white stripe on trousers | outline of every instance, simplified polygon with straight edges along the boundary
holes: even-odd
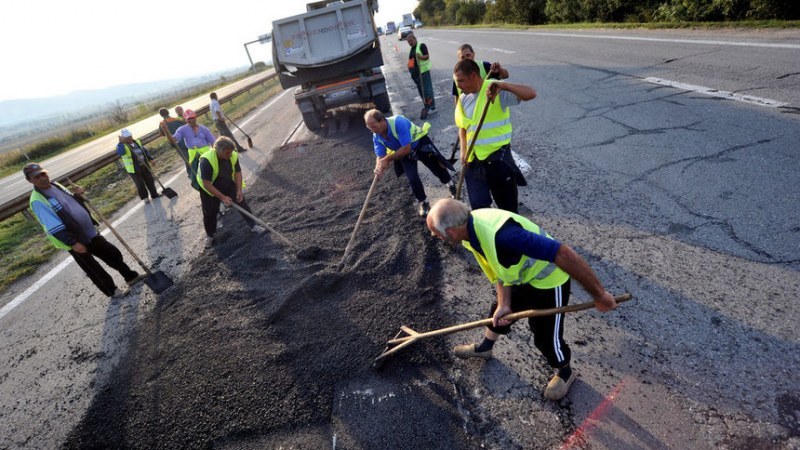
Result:
[[[561,341],[559,338],[561,328],[563,324],[563,313],[555,315],[555,320],[553,336],[553,345],[556,357],[559,363],[565,360],[561,346]],[[562,286],[555,287],[555,307],[561,307],[563,302],[562,295]]]

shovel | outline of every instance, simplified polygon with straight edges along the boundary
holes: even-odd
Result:
[[[162,194],[166,196],[168,199],[172,199],[178,196],[178,193],[171,188],[165,187],[150,166],[145,158],[145,165],[147,169],[155,179],[162,188]]]
[[[462,186],[465,178],[465,174],[472,154],[475,143],[476,142],[485,119],[489,106],[493,102],[487,101],[482,112],[479,122],[472,140],[469,144],[466,155],[464,167],[461,169],[455,197],[456,200],[461,200]]]
[[[232,123],[247,139],[248,148],[253,148],[253,143],[251,137],[245,132],[232,120],[226,115],[226,119]]]
[[[355,226],[340,262],[336,270],[341,271],[346,261],[346,259],[353,243],[357,232],[364,217],[370,199],[373,193],[380,175],[375,174],[371,185],[368,192],[367,196],[363,205]]]
[[[380,369],[387,358],[398,351],[420,340],[453,333],[492,324],[492,319],[488,318],[481,320],[462,324],[423,333],[420,333],[406,326],[401,326],[401,329],[395,337],[387,342],[387,345],[383,352],[373,362],[372,367],[376,369]],[[556,308],[537,310],[529,310],[509,314],[503,317],[505,320],[518,320],[524,318],[546,316],[570,312],[574,312],[593,308],[595,306],[594,302],[586,302],[579,304]],[[632,299],[630,292],[613,297],[618,304]],[[407,336],[401,336],[404,332]]]
[[[87,206],[109,229],[132,256],[147,274],[147,276],[144,281],[156,294],[160,294],[174,284],[170,278],[160,270],[153,272],[146,266],[119,234],[105,218],[85,197],[81,196]],[[73,185],[72,180],[67,180]]]

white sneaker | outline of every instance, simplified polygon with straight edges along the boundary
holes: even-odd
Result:
[[[214,238],[215,237],[206,237],[204,241],[204,248],[207,249],[211,248],[213,246]]]
[[[124,289],[124,290],[117,287],[114,292],[110,297],[111,298],[119,298],[124,296],[128,294],[128,289]]]
[[[252,226],[250,230],[254,233],[262,233],[266,230],[265,229],[264,227],[257,224],[256,224]]]

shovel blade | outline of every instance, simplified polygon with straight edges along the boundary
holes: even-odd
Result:
[[[178,193],[171,188],[167,187],[162,190],[162,194],[168,198],[168,199],[172,199],[178,196]]]
[[[156,293],[159,294],[166,290],[174,284],[172,280],[165,274],[161,270],[150,273],[145,280],[145,284]]]

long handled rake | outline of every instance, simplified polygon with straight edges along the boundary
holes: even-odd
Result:
[[[420,333],[406,326],[402,326],[396,337],[388,341],[385,349],[373,362],[373,368],[378,369],[381,367],[387,358],[400,350],[420,340],[426,339],[484,326],[490,325],[492,321],[491,317],[477,321],[456,325],[449,327],[422,333]],[[512,313],[503,317],[507,320],[517,320],[532,317],[539,317],[584,310],[596,307],[593,301],[556,308],[537,310],[530,310]],[[617,303],[625,302],[632,299],[631,293],[626,293],[614,297]],[[406,336],[401,336],[404,332]]]

